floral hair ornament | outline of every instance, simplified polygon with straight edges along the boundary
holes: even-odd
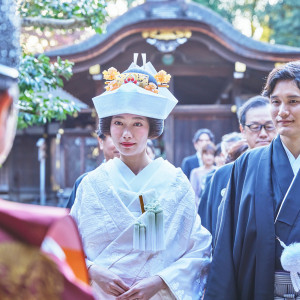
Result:
[[[170,80],[171,76],[164,71],[157,72],[151,63],[146,61],[146,54],[142,54],[143,65],[141,67],[137,65],[138,54],[135,52],[133,61],[127,70],[120,74],[116,68],[110,68],[106,71],[102,72],[106,81],[106,92],[92,99],[99,117],[100,118],[126,113],[135,114],[158,119],[166,119],[178,101],[167,88]]]
[[[136,70],[136,72],[130,72],[126,71],[120,75],[116,68],[112,67],[107,70],[103,71],[104,80],[108,80],[104,83],[108,86],[104,87],[108,91],[112,91],[118,88],[123,84],[132,83],[136,84],[140,87],[144,88],[149,91],[156,93],[158,93],[158,87],[164,87],[169,88],[168,84],[171,78],[171,75],[166,73],[166,71],[162,70],[155,74],[154,77],[157,83],[157,84],[153,82],[149,82],[149,75],[140,73]],[[137,61],[138,55],[136,52],[134,55],[134,63],[133,63],[136,67],[132,69],[136,69],[137,66]],[[143,68],[145,68],[146,62],[146,55],[142,53],[143,63]]]

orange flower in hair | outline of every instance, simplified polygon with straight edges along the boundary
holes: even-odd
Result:
[[[112,67],[110,68],[106,71],[106,70],[102,72],[104,76],[104,79],[107,80],[115,80],[117,75],[121,74],[117,71],[117,69],[113,67]]]
[[[158,91],[157,86],[153,83],[152,82],[150,83],[144,87],[146,90],[156,93],[158,93]]]
[[[118,81],[114,80],[109,82],[108,83],[106,87],[105,86],[106,91],[112,91],[119,88],[120,87],[120,83]]]
[[[162,70],[160,71],[154,76],[158,83],[158,85],[167,85],[165,84],[169,83],[170,79],[171,79],[171,75],[166,73],[166,71]]]

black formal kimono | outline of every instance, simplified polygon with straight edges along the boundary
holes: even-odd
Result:
[[[220,224],[216,234],[216,245],[204,300],[236,300],[274,300],[274,274],[276,270],[281,270],[280,257],[283,249],[275,238],[276,235],[287,245],[293,242],[300,242],[300,171],[280,212],[275,226],[274,221],[281,202],[294,176],[291,166],[279,136],[267,147],[255,149],[244,154],[234,163],[229,184],[223,199],[224,203]]]
[[[72,189],[72,191],[69,197],[68,202],[66,206],[66,208],[67,208],[71,209],[74,203],[76,197],[76,193],[79,185],[83,179],[88,173],[88,172],[85,173],[79,176],[76,180]]]
[[[210,175],[211,180],[206,183],[204,192],[201,198],[199,206],[198,212],[201,218],[202,225],[211,232],[213,239],[213,244],[214,242],[215,232],[217,220],[218,210],[219,204],[220,204],[230,177],[231,172],[233,164],[234,163],[230,163],[219,168],[215,173]]]
[[[184,173],[187,177],[189,180],[190,178],[190,174],[193,169],[196,168],[200,167],[202,164],[200,166],[199,161],[197,154],[197,153],[195,154],[184,158],[182,163],[181,168]]]

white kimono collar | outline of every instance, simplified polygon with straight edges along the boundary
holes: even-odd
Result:
[[[297,158],[294,157],[294,156],[286,146],[282,140],[281,141],[284,148],[288,158],[294,174],[295,175],[297,174],[300,168],[300,156],[299,154]]]
[[[161,157],[154,160],[150,163],[141,171],[136,175],[132,172],[128,166],[118,158],[114,158],[106,163],[106,168],[113,185],[116,190],[122,189],[126,189],[133,192],[138,193],[142,190],[144,186],[148,184],[149,181],[153,175],[161,165],[164,161]]]

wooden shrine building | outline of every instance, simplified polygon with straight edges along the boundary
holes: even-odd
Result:
[[[112,66],[122,72],[127,69],[133,58],[133,53],[147,53],[147,60],[151,61],[157,70],[163,69],[172,75],[170,89],[180,102],[166,121],[164,134],[160,142],[164,148],[166,158],[179,167],[183,158],[194,153],[192,138],[198,128],[210,128],[215,134],[218,143],[224,134],[238,130],[236,111],[241,104],[250,97],[261,93],[266,77],[276,64],[300,59],[300,49],[286,46],[274,45],[259,42],[244,36],[218,15],[205,7],[196,4],[178,0],[147,0],[144,4],[136,7],[111,22],[107,27],[106,33],[94,36],[81,43],[46,53],[55,60],[57,56],[73,61],[75,65],[73,69],[74,75],[65,85],[65,90],[89,106],[75,119],[70,119],[60,126],[64,134],[59,135],[60,143],[57,142],[57,132],[53,132],[48,154],[49,162],[47,176],[50,191],[58,187],[62,189],[71,188],[76,178],[81,174],[95,167],[102,160],[89,158],[97,145],[91,141],[91,132],[95,129],[97,121],[91,99],[105,90],[101,72]],[[23,135],[16,140],[25,139]],[[16,148],[11,155],[16,155]]]

